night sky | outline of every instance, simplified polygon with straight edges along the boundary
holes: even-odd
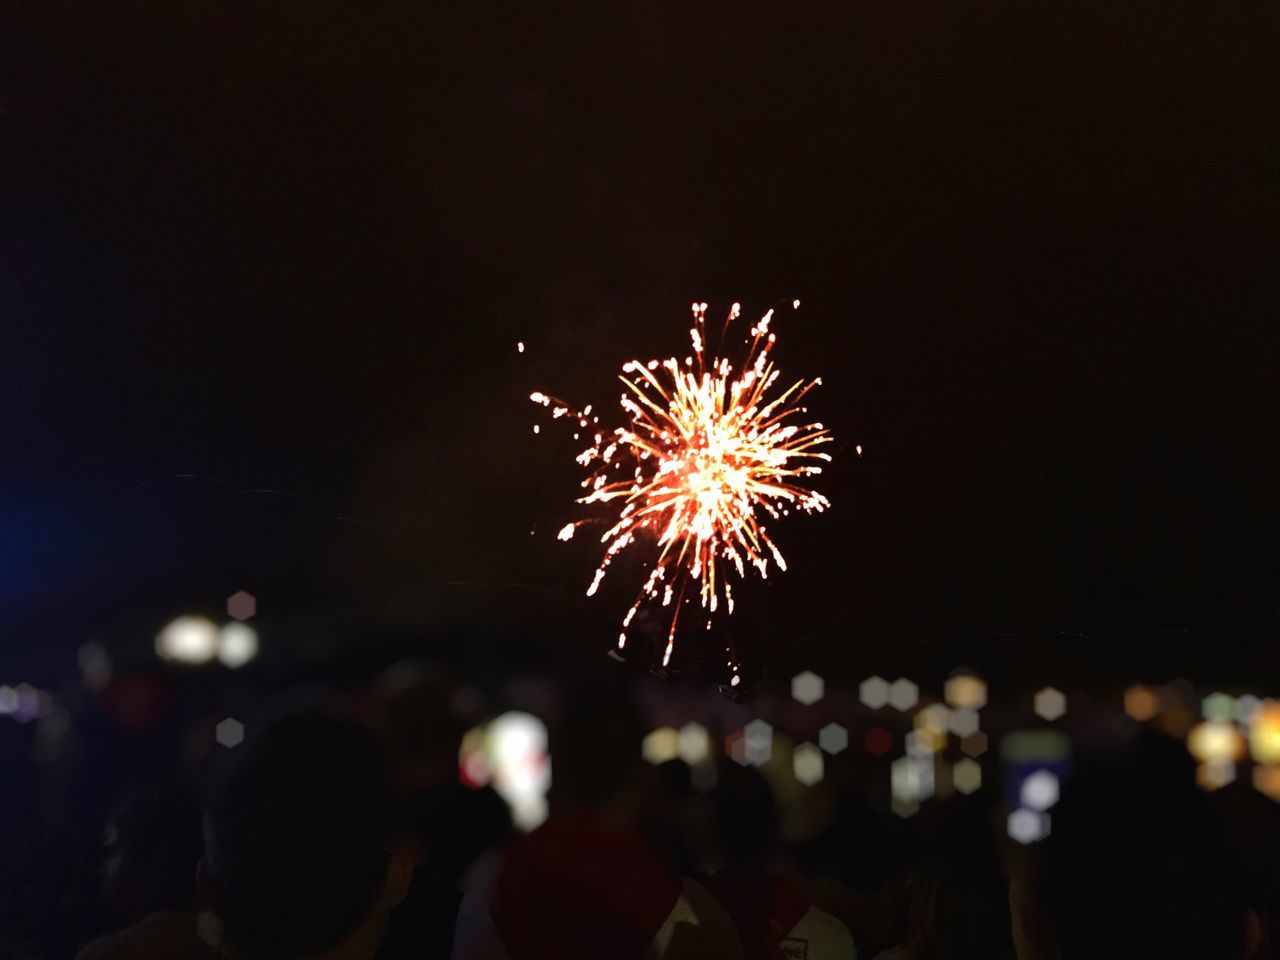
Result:
[[[621,576],[593,602],[581,597],[595,564],[590,543],[557,544],[579,476],[568,435],[532,432],[531,389],[609,405],[622,361],[685,351],[689,301],[706,300],[715,316],[740,299],[748,316],[799,297],[776,325],[783,371],[824,377],[811,407],[842,441],[821,487],[836,508],[778,529],[791,574],[749,592],[750,612],[732,627],[775,671],[803,660],[849,676],[885,663],[944,671],[964,661],[1030,681],[1054,670],[1099,683],[1197,672],[1197,680],[1248,681],[1280,660],[1280,395],[1276,323],[1280,245],[1280,11],[1272,4],[943,2],[707,4],[158,3],[47,3],[8,13],[0,64],[0,438],[0,649],[12,662],[51,672],[93,630],[147,629],[177,602],[210,602],[241,585],[354,622],[458,583],[558,598],[601,625],[602,650],[635,582]]]

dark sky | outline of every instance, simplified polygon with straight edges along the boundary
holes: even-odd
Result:
[[[587,545],[554,543],[577,481],[569,438],[531,434],[530,389],[607,402],[620,361],[683,349],[690,300],[756,313],[797,296],[804,306],[778,326],[783,369],[825,378],[812,405],[843,441],[824,488],[836,509],[780,532],[793,574],[752,595],[752,617],[736,630],[858,670],[886,647],[918,642],[938,663],[1003,657],[989,633],[1088,633],[1095,646],[1045,638],[1044,657],[1105,672],[1105,652],[1148,630],[1183,629],[1129,659],[1160,679],[1189,664],[1243,677],[1274,635],[1280,599],[1280,395],[1276,324],[1280,243],[1280,11],[1274,4],[1087,1],[1065,5],[937,0],[819,4],[513,3],[43,3],[7,13],[0,73],[0,319],[0,618],[23,625],[110,582],[145,605],[149,576],[199,569],[165,525],[254,528],[262,540],[220,549],[253,572],[273,537],[328,543],[351,517],[393,556],[399,590],[451,580],[579,594],[594,564]],[[607,619],[628,600],[626,580],[595,603]],[[376,594],[381,560],[360,581]],[[35,641],[11,632],[4,650]],[[283,491],[246,498],[231,488]]]

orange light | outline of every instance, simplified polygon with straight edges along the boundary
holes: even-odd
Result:
[[[1236,774],[1236,768],[1233,762],[1226,760],[1215,760],[1200,763],[1197,768],[1197,784],[1203,789],[1209,791],[1215,790],[1234,782]]]
[[[964,709],[980,709],[986,705],[988,694],[986,683],[978,677],[968,674],[960,674],[949,678],[946,682],[944,690],[946,703],[953,708]]]
[[[1280,765],[1264,765],[1255,767],[1253,773],[1253,782],[1256,789],[1271,799],[1280,802]]]
[[[1145,686],[1136,685],[1126,690],[1124,696],[1124,708],[1127,715],[1137,722],[1145,722],[1151,720],[1159,712],[1160,702],[1155,693]]]
[[[1250,729],[1250,747],[1254,760],[1261,764],[1280,764],[1280,702],[1268,700],[1259,707]]]

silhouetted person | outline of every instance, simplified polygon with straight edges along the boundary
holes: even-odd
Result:
[[[907,871],[907,928],[901,944],[879,954],[876,960],[1014,960],[1007,884],[1001,874],[988,808],[982,796],[951,798],[924,838],[921,851]]]
[[[775,960],[798,955],[810,960],[853,960],[857,955],[851,932],[840,920],[813,905],[799,889],[783,877],[780,868],[779,813],[771,786],[756,769],[725,763],[713,795],[715,829],[725,867],[710,878],[709,887],[731,915],[742,941],[744,960]]]
[[[1210,800],[1194,786],[1192,765],[1180,745],[1146,742],[1134,758],[1125,763],[1082,769],[1055,810],[1048,848],[1046,903],[1061,960],[1095,960],[1147,958],[1166,960],[1235,960],[1252,956],[1259,940],[1256,917],[1248,910],[1240,866],[1233,854],[1229,837]]]
[[[151,790],[130,797],[118,804],[108,820],[103,882],[104,898],[112,911],[123,923],[132,924],[157,911],[192,909],[196,896],[196,867],[201,857],[201,814],[198,806],[177,790]]]
[[[595,689],[574,698],[550,737],[553,777],[549,820],[511,845],[488,904],[491,928],[477,931],[456,956],[529,960],[590,958],[665,960],[692,958],[741,958],[731,921],[703,887],[681,878],[647,841],[638,826],[639,778],[651,773],[640,759],[641,725],[623,690]]]
[[[450,885],[462,885],[479,859],[506,844],[512,833],[512,819],[507,805],[491,786],[474,789],[459,783],[459,750],[466,727],[452,705],[459,683],[445,667],[427,660],[401,661],[381,674],[376,685],[381,709],[380,728],[390,753],[396,793],[405,807],[405,829],[420,846],[422,861],[429,865],[431,875]]]
[[[203,912],[185,916],[185,925],[153,919],[85,949],[84,958],[176,958],[220,956],[232,960],[361,960],[408,957],[448,957],[456,901],[415,877],[412,865],[396,851],[387,771],[370,737],[358,727],[327,715],[310,714],[280,720],[254,732],[234,752],[211,794],[204,819],[204,857],[199,870]]]

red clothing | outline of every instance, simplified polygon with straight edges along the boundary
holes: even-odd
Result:
[[[554,818],[512,846],[497,882],[492,909],[494,924],[511,960],[539,960],[543,958],[598,957],[622,960],[641,957],[674,908],[681,892],[679,880],[632,829],[590,818]]]
[[[809,910],[811,904],[799,891],[782,879],[763,874],[724,870],[712,876],[707,885],[732,918],[741,938],[744,960],[778,960],[787,956],[783,943]]]

